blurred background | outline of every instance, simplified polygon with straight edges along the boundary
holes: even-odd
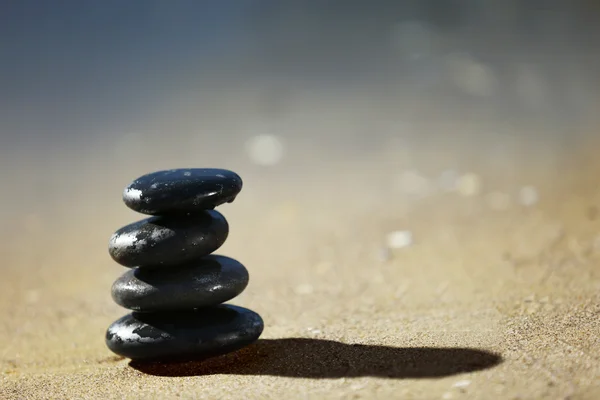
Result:
[[[295,2],[226,0],[199,2],[129,1],[43,3],[34,1],[7,2],[1,9],[0,83],[3,179],[14,179],[20,196],[3,193],[3,211],[13,215],[16,205],[36,211],[41,191],[47,204],[68,192],[72,195],[95,188],[84,185],[92,173],[112,181],[151,168],[180,164],[196,165],[253,162],[243,145],[259,134],[276,135],[286,153],[278,169],[302,170],[316,162],[326,167],[333,158],[361,160],[398,142],[398,148],[418,160],[423,146],[452,158],[460,148],[488,163],[501,158],[508,165],[517,157],[546,156],[560,162],[595,122],[598,91],[598,6],[592,1],[496,1],[486,0],[394,1],[311,1]]]
[[[389,210],[389,219],[405,217],[405,211],[423,204],[453,216],[452,200],[469,210],[538,206],[541,199],[559,203],[560,196],[571,195],[580,180],[584,191],[594,179],[594,150],[598,125],[600,8],[592,1],[557,1],[428,0],[370,2],[347,0],[287,2],[275,1],[75,1],[45,2],[28,1],[6,2],[0,7],[0,152],[2,269],[41,268],[41,263],[81,264],[74,248],[106,265],[105,242],[112,231],[133,217],[120,201],[121,189],[135,177],[162,168],[211,166],[235,169],[247,183],[238,205],[228,208],[236,230],[272,215],[290,217],[298,206],[345,220],[360,210]]]
[[[223,207],[232,231],[222,251],[248,264],[252,279],[244,301],[283,326],[281,310],[270,310],[260,297],[288,290],[295,295],[277,306],[308,310],[326,299],[396,293],[407,275],[421,291],[424,304],[447,293],[449,301],[472,301],[471,294],[550,282],[544,254],[557,251],[561,239],[577,231],[584,258],[600,248],[596,235],[598,163],[594,159],[599,140],[600,8],[595,1],[526,0],[286,1],[265,0],[165,1],[48,1],[4,1],[0,7],[0,244],[4,313],[17,314],[8,304],[38,305],[54,298],[73,314],[71,301],[97,311],[96,331],[123,312],[110,302],[109,285],[123,270],[108,258],[107,243],[113,231],[139,217],[120,202],[123,188],[136,177],[155,170],[183,167],[218,167],[234,169],[246,184],[237,202]],[[589,282],[594,271],[558,263],[562,282]],[[42,314],[39,309],[18,309],[33,318]],[[20,335],[40,335],[25,325]],[[541,267],[528,270],[517,269],[529,262]],[[400,256],[403,267],[385,264]],[[437,267],[436,256],[450,264]],[[364,287],[373,279],[378,289]],[[413,245],[415,253],[401,252]],[[13,324],[3,332],[11,336]]]
[[[554,188],[554,198],[572,185],[566,175],[594,177],[593,150],[597,137],[600,8],[592,1],[494,1],[490,0],[384,1],[371,2],[344,0],[288,2],[274,1],[112,1],[8,2],[0,7],[0,172],[1,190],[0,225],[5,268],[48,260],[48,249],[57,252],[72,240],[84,241],[99,253],[105,237],[128,212],[120,202],[121,188],[138,175],[163,168],[212,166],[236,169],[248,183],[238,209],[265,213],[290,200],[351,216],[353,203],[361,203],[364,208],[381,209],[400,202],[419,203],[438,193],[455,190],[467,197],[479,196],[488,207],[504,210],[514,204],[536,205],[544,188]]]

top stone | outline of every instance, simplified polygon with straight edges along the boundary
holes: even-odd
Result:
[[[127,186],[123,193],[123,200],[130,209],[147,215],[179,214],[212,209],[222,204],[232,202],[242,188],[242,180],[237,174],[231,171],[222,169],[173,169],[151,173],[140,177]]]

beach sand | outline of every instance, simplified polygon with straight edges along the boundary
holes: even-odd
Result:
[[[105,160],[77,158],[78,174],[65,181],[58,166],[44,177],[51,182],[45,192],[37,194],[47,208],[31,211],[22,206],[5,218],[2,243],[3,261],[0,283],[0,399],[308,399],[392,399],[600,399],[600,195],[593,152],[595,142],[582,143],[554,158],[530,145],[501,169],[477,151],[452,153],[459,179],[458,187],[444,189],[437,180],[447,164],[445,148],[424,145],[409,154],[421,175],[406,172],[404,147],[389,142],[358,158],[327,151],[288,153],[277,167],[259,167],[240,157],[218,164],[215,159],[194,160],[193,151],[139,164],[114,162],[107,170],[100,167]],[[106,247],[113,230],[143,217],[128,210],[120,201],[121,189],[136,176],[163,167],[207,166],[234,168],[244,179],[244,189],[235,202],[219,208],[230,223],[230,237],[218,252],[240,260],[250,270],[250,284],[244,293],[230,302],[255,310],[265,319],[265,330],[259,342],[229,356],[183,364],[137,364],[113,355],[104,344],[104,329],[127,311],[112,303],[109,286],[125,270],[110,259]],[[43,196],[64,186],[79,189],[52,199]],[[29,180],[44,173],[38,169],[14,175]],[[398,231],[396,239],[389,243],[389,233]]]

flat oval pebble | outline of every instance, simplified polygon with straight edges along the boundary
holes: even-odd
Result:
[[[136,311],[160,311],[189,309],[219,305],[239,295],[247,287],[249,280],[248,270],[240,263],[232,258],[216,255],[210,255],[202,259],[183,266],[171,269],[131,269],[114,282],[112,289],[112,297],[116,303],[126,308]]]
[[[232,202],[242,189],[242,181],[239,175],[231,171],[222,169],[173,169],[147,174],[135,180],[124,189],[123,196],[123,201],[131,209],[138,212],[151,215],[157,215],[179,213],[189,213],[201,210],[213,209],[222,204]]]
[[[127,267],[164,267],[182,264],[210,254],[219,248],[227,238],[229,230],[228,222],[218,211],[211,210],[188,216],[176,216],[152,217],[133,223],[122,228],[113,234],[109,242],[109,253],[116,262]]]
[[[231,305],[222,305],[190,311],[151,313],[132,313],[121,318],[110,325],[106,333],[106,343],[110,350],[117,354],[133,360],[159,361],[176,360],[180,361],[201,359],[225,354],[242,348],[256,341],[262,333],[264,326],[262,318],[256,313],[247,309]]]

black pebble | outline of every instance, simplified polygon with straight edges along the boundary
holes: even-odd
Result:
[[[215,210],[201,212],[190,216],[175,216],[153,217],[125,226],[113,234],[109,243],[109,253],[116,262],[127,267],[164,267],[177,265],[198,259],[215,251],[222,245],[228,236],[229,226],[223,215]]]
[[[234,200],[242,188],[242,180],[239,175],[231,171],[222,169],[174,169],[150,173],[135,180],[123,191],[123,200],[128,207],[137,212],[152,215],[160,215],[178,213],[188,213],[200,210],[212,209],[220,205]]]
[[[121,318],[110,325],[106,333],[106,345],[116,354],[135,360],[175,360],[179,361],[201,359],[221,355],[240,349],[256,341],[263,331],[264,325],[262,318],[252,310],[230,305],[219,306],[188,311],[152,313],[132,313]]]
[[[248,272],[242,264],[232,258],[215,255],[211,255],[190,264],[171,269],[131,269],[114,282],[112,289],[112,297],[116,303],[126,308],[136,311],[159,311],[189,309],[213,306],[223,303],[239,295],[248,285],[249,277]]]

